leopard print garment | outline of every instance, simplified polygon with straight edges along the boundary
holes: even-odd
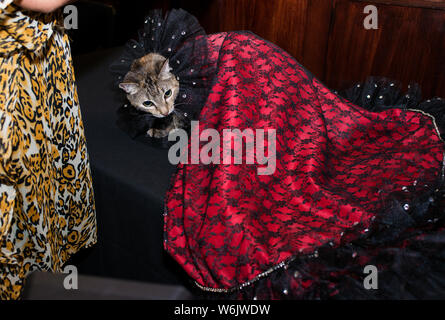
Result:
[[[9,0],[0,0],[0,215],[0,299],[18,299],[26,276],[34,270],[61,271],[64,264],[70,256],[81,248],[90,246],[96,242],[96,221],[91,176],[82,121],[78,101],[68,39],[54,15],[45,15],[22,11]]]

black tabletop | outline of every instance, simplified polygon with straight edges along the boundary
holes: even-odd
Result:
[[[78,265],[82,273],[165,283],[177,283],[182,281],[184,275],[174,261],[162,249],[163,220],[163,200],[175,167],[168,162],[167,149],[163,149],[132,139],[116,125],[117,117],[116,111],[120,106],[119,92],[112,88],[112,79],[108,66],[119,57],[122,47],[75,57],[74,64],[80,102],[92,172],[97,213],[98,229],[98,244],[90,250],[86,250],[73,259]]]

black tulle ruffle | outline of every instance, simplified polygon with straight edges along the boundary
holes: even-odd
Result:
[[[441,132],[442,139],[444,138],[445,118],[445,100],[439,97],[437,97],[422,101],[422,97],[421,90],[418,84],[415,83],[409,84],[407,92],[402,92],[400,83],[396,81],[381,77],[370,77],[363,83],[358,83],[344,91],[340,92],[341,96],[355,104],[360,106],[370,111],[378,112],[393,108],[406,109],[411,109],[420,110],[434,117],[435,121]]]
[[[181,9],[174,9],[163,15],[162,10],[154,10],[144,19],[144,27],[138,33],[138,40],[131,40],[126,43],[122,56],[110,66],[114,81],[115,89],[122,91],[117,87],[129,70],[133,61],[149,53],[155,52],[169,59],[169,63],[173,73],[178,79],[180,84],[179,93],[175,101],[175,111],[191,121],[197,117],[208,95],[209,82],[214,74],[214,64],[208,63],[207,42],[204,31],[195,17]],[[169,121],[168,117],[164,119],[155,118],[148,113],[137,110],[126,100],[125,93],[121,92],[122,104],[117,112],[118,116],[117,125],[133,138],[137,138],[149,143],[153,143],[164,148],[169,145],[167,138],[152,138],[146,135],[147,130],[155,125],[159,121]]]

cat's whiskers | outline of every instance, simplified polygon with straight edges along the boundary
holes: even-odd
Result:
[[[189,103],[176,103],[178,104],[174,104],[174,107],[181,105],[186,105]]]

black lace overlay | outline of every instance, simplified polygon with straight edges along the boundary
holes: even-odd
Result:
[[[442,173],[434,184],[426,185],[419,181],[387,197],[382,211],[377,215],[366,233],[352,241],[348,241],[348,235],[344,235],[345,240],[341,246],[334,248],[328,244],[322,247],[313,254],[300,256],[281,266],[267,276],[240,290],[223,293],[196,291],[196,293],[208,299],[376,299],[445,299],[445,161],[442,166]],[[357,84],[339,93],[342,97],[370,111],[379,112],[389,108],[416,109],[433,116],[443,139],[445,130],[445,100],[437,97],[421,102],[420,86],[412,83],[404,94],[397,82],[384,78],[369,78],[366,82]],[[375,266],[378,271],[378,289],[365,289],[364,282],[366,275],[364,271],[367,265]]]

